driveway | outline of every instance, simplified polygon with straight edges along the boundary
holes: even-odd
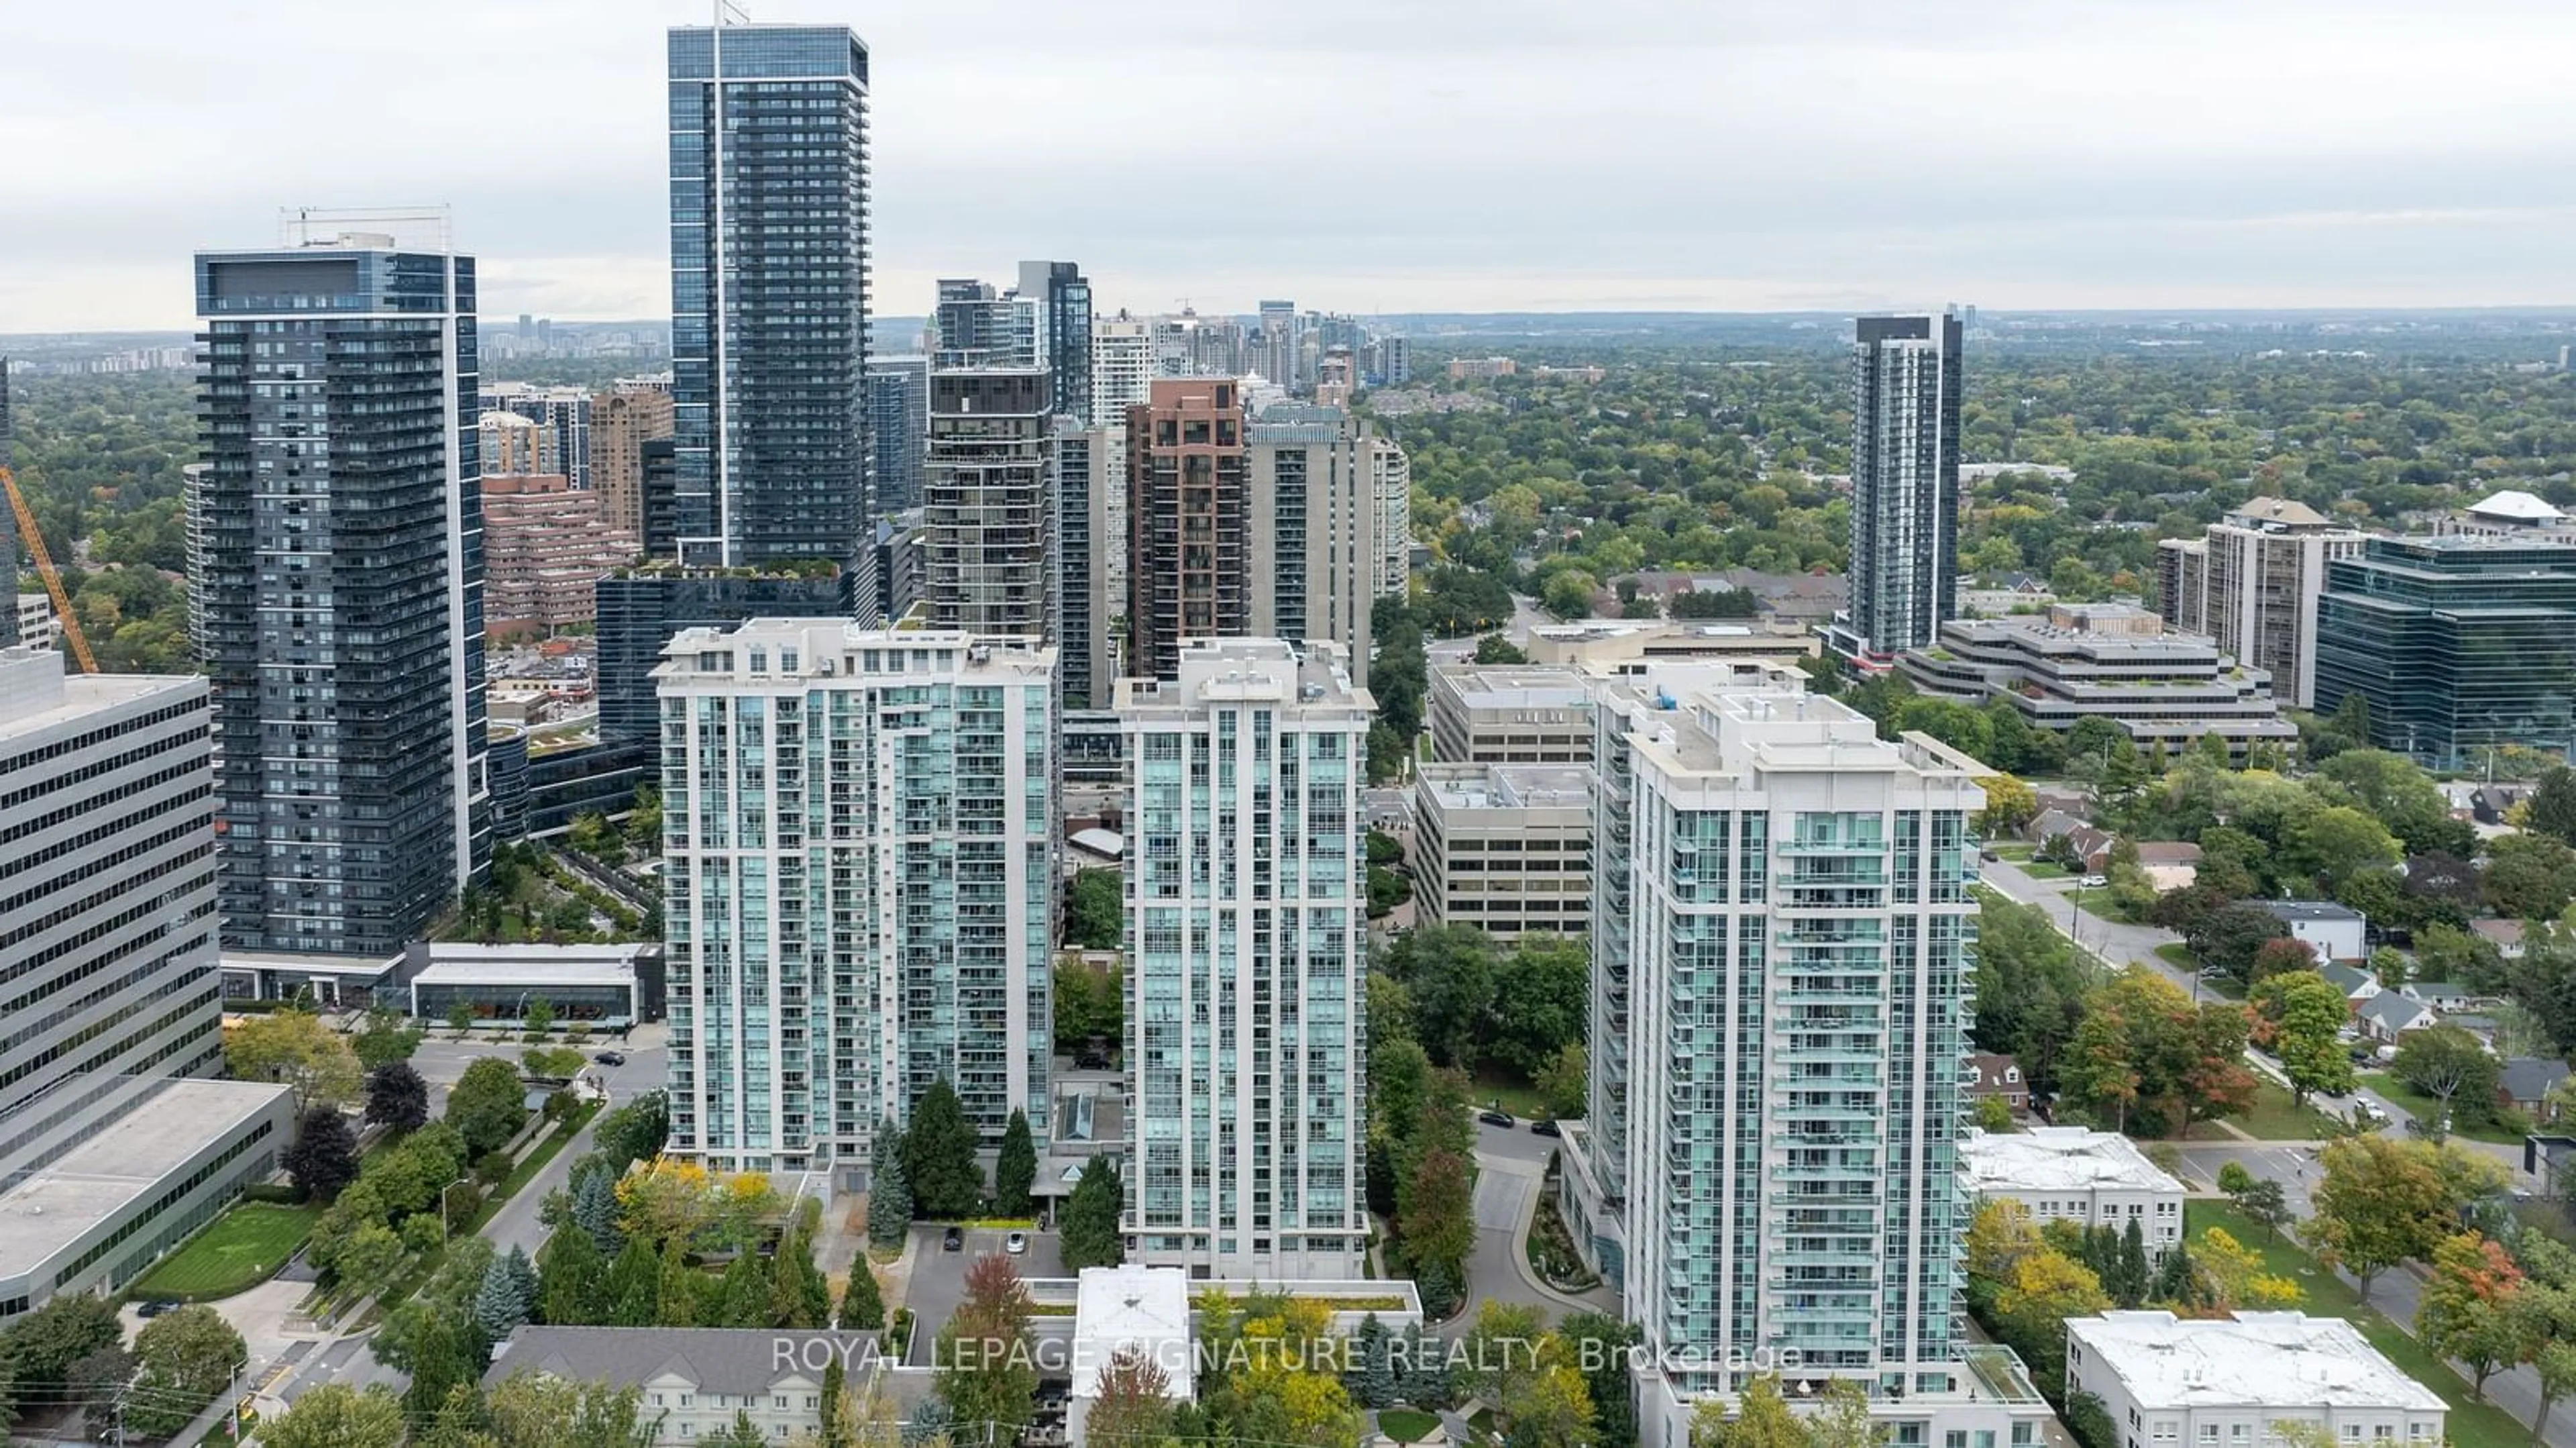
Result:
[[[967,1228],[962,1251],[945,1252],[940,1245],[946,1229],[943,1224],[916,1223],[913,1227],[912,1268],[903,1303],[915,1313],[916,1325],[908,1365],[929,1366],[932,1341],[964,1299],[966,1269],[980,1257],[1004,1254],[1007,1230]],[[1051,1231],[1032,1231],[1027,1252],[1011,1260],[1023,1279],[1071,1277],[1062,1264],[1059,1235]]]
[[[1561,1294],[1544,1286],[1528,1263],[1522,1244],[1538,1207],[1549,1157],[1559,1144],[1557,1139],[1531,1135],[1524,1124],[1506,1128],[1479,1123],[1475,1156],[1478,1172],[1471,1210],[1477,1237],[1467,1265],[1468,1309],[1486,1300],[1534,1306],[1551,1322],[1579,1308],[1617,1313],[1617,1298],[1605,1287],[1577,1294]]]

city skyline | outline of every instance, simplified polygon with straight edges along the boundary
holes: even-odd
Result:
[[[2576,105],[2541,75],[2487,65],[2478,36],[2512,32],[2536,49],[2576,39],[2576,18],[2512,0],[2447,11],[2287,4],[2256,14],[2161,15],[2150,28],[2122,3],[2047,14],[2007,5],[1933,21],[1878,3],[1813,17],[1630,1],[1608,13],[1522,0],[1459,35],[1430,8],[1328,4],[1293,36],[1227,13],[1197,16],[1187,40],[1157,40],[1152,10],[1131,1],[1039,52],[1000,57],[925,13],[763,6],[758,21],[852,24],[885,65],[873,102],[882,175],[876,291],[897,314],[1008,235],[1021,253],[1084,256],[1104,304],[1249,312],[1264,295],[1339,310],[1894,309],[1974,294],[1997,308],[2537,304],[2565,297],[2547,242],[2576,199],[2545,141]],[[202,235],[254,234],[279,199],[453,204],[460,246],[486,259],[487,311],[575,318],[651,318],[668,306],[654,81],[662,28],[706,20],[704,6],[567,0],[535,12],[467,2],[433,33],[401,37],[431,62],[393,72],[353,62],[392,33],[364,17],[308,26],[295,3],[248,23],[175,5],[13,14],[0,44],[0,134],[20,134],[16,223],[0,241],[0,331],[184,327],[187,299],[165,270]],[[1219,88],[1285,46],[1323,77],[1296,133],[1269,137],[1266,179],[1182,235],[1144,234],[1115,202],[1115,179],[1136,166],[1189,165],[1262,137],[1164,124],[1142,89],[1184,65]],[[251,145],[259,88],[200,94],[203,74],[316,71],[317,101],[354,120],[289,151]],[[1000,113],[959,117],[941,103],[973,77],[1027,96],[1051,118],[1034,146]],[[1854,98],[1901,80],[1916,112],[1900,132],[1873,123]],[[434,127],[416,122],[462,67],[488,99]],[[1345,198],[1326,249],[1296,199],[1323,185]],[[363,173],[384,193],[350,197],[344,177]],[[1524,139],[1494,148],[1479,115]]]

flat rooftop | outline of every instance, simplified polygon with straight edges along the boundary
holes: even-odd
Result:
[[[2251,1405],[2282,1408],[2391,1408],[2440,1414],[2445,1401],[2395,1367],[2347,1321],[2295,1312],[2238,1312],[2234,1319],[2177,1319],[2170,1311],[2119,1311],[2066,1321],[2066,1332],[2126,1384],[2142,1408]]]
[[[523,948],[493,947],[494,954],[484,958],[450,959],[438,957],[412,979],[411,984],[465,986],[488,985],[548,986],[569,985],[633,986],[637,978],[636,954],[642,947],[629,944],[617,955],[551,959]]]
[[[1307,708],[1374,713],[1375,704],[1367,688],[1353,686],[1344,649],[1327,642],[1292,643],[1275,639],[1233,637],[1182,640],[1176,680],[1133,678],[1117,681],[1114,698],[1117,713],[1193,713],[1219,703],[1269,703]]]
[[[1079,1273],[1072,1355],[1072,1392],[1079,1397],[1097,1397],[1100,1374],[1121,1348],[1132,1348],[1161,1367],[1170,1378],[1169,1397],[1184,1403],[1194,1398],[1196,1356],[1189,1299],[1191,1283],[1182,1269],[1128,1265],[1085,1268]]]
[[[1543,665],[1482,665],[1470,664],[1441,665],[1435,672],[1450,685],[1469,708],[1484,709],[1582,707],[1590,702],[1592,691],[1584,675],[1571,667]]]
[[[16,1277],[38,1269],[91,1230],[148,1194],[210,1143],[245,1128],[292,1091],[284,1085],[179,1079],[141,1100],[84,1143],[0,1193],[0,1279]]]
[[[207,682],[200,676],[65,674],[63,655],[52,650],[22,646],[0,649],[0,744],[37,735],[49,729],[74,723],[102,710],[167,694],[173,702],[192,692],[201,700],[207,697]]]
[[[1588,767],[1576,765],[1431,765],[1421,767],[1419,787],[1444,810],[1567,808],[1590,809],[1593,798],[1593,774]]]
[[[2150,1161],[2131,1141],[2118,1134],[2075,1127],[2044,1127],[2016,1133],[1970,1132],[1960,1151],[1961,1180],[1973,1191],[2078,1190],[2106,1189],[2183,1192],[2183,1184]]]

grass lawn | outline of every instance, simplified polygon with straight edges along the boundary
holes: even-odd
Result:
[[[2028,862],[2032,856],[2032,847],[2026,844],[2010,843],[1990,843],[1987,847],[2003,860],[2016,863]]]
[[[268,1279],[284,1264],[308,1234],[320,1210],[315,1207],[244,1201],[230,1209],[177,1251],[154,1266],[130,1288],[130,1295],[140,1298],[161,1297],[202,1301],[230,1296]]]
[[[2361,1082],[2426,1122],[2438,1122],[2444,1109],[2440,1100],[2420,1093],[2389,1071],[2366,1071],[2358,1074]],[[2452,1135],[2478,1141],[2518,1147],[2523,1144],[2525,1134],[2503,1130],[2489,1123],[2466,1124],[2454,1119]]]
[[[1487,1065],[1480,1068],[1473,1089],[1473,1103],[1479,1111],[1499,1101],[1501,1109],[1523,1120],[1536,1119],[1547,1115],[1541,1093],[1535,1088],[1519,1080],[1516,1075],[1497,1066]]]
[[[1432,1414],[1412,1409],[1389,1409],[1378,1412],[1378,1423],[1380,1431],[1396,1442],[1408,1444],[1418,1442],[1439,1426],[1437,1418]]]
[[[2063,867],[2054,863],[2026,859],[2015,862],[2020,870],[2031,879],[2040,880],[2065,878],[2071,873]]]
[[[2155,947],[2154,953],[2157,958],[2169,964],[2188,971],[2195,971],[2200,967],[2197,958],[2186,945],[2179,942],[2172,942]]]
[[[2263,1255],[2270,1270],[2296,1281],[2307,1295],[2299,1307],[2310,1314],[2347,1318],[2399,1369],[2439,1394],[2450,1407],[2446,1420],[2448,1441],[2457,1448],[2521,1448],[2531,1440],[2527,1425],[2497,1407],[2472,1401],[2466,1380],[2383,1314],[2363,1304],[2357,1292],[2341,1277],[2322,1268],[2287,1235],[2267,1244],[2262,1231],[2227,1204],[2193,1199],[2185,1203],[2186,1231],[2193,1235],[2215,1225]]]
[[[2228,1119],[2229,1123],[2260,1140],[2329,1140],[2349,1133],[2344,1125],[2312,1106],[2293,1106],[2288,1090],[2266,1077],[2259,1077],[2254,1103],[2249,1112]],[[2217,1123],[2196,1123],[2187,1134],[2187,1140],[2227,1139],[2228,1135]]]

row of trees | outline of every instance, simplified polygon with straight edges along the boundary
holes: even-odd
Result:
[[[0,1330],[0,1426],[10,1422],[20,1409],[77,1408],[100,1442],[119,1429],[128,1437],[157,1438],[174,1434],[229,1388],[247,1359],[244,1340],[212,1307],[184,1306],[145,1323],[128,1350],[116,1307],[105,1297],[76,1293],[59,1295]]]
[[[1508,947],[1474,926],[1453,924],[1405,931],[1378,955],[1370,1002],[1372,1031],[1382,1025],[1421,1044],[1433,1065],[1471,1072],[1487,1061],[1529,1080],[1538,1079],[1568,1048],[1582,1049],[1589,1006],[1588,952],[1581,939],[1538,932],[1522,935]]]

